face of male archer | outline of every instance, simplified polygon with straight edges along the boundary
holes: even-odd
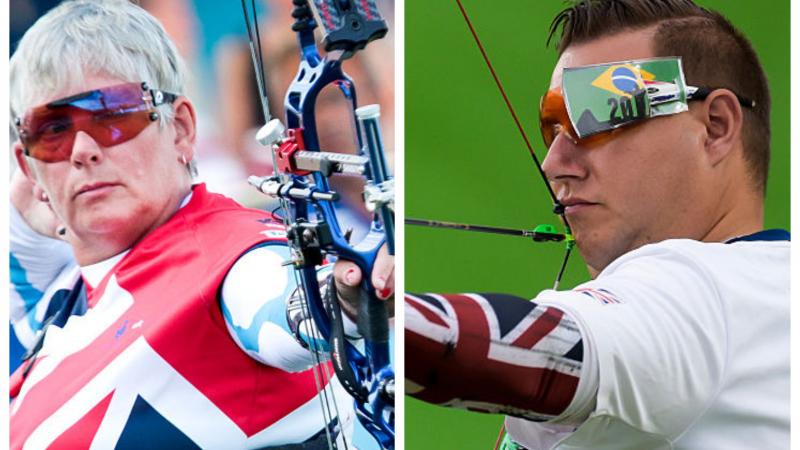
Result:
[[[594,276],[618,257],[641,246],[671,238],[689,238],[701,240],[711,225],[708,220],[715,215],[706,209],[710,203],[706,201],[716,188],[704,180],[709,166],[702,154],[706,137],[706,124],[695,110],[696,102],[692,102],[689,112],[649,119],[637,124],[618,129],[606,139],[577,144],[567,133],[557,130],[543,163],[543,167],[559,200],[566,208],[565,212],[581,252]],[[648,59],[655,56],[651,47],[653,28],[625,32],[569,47],[562,54],[553,72],[550,89],[561,87],[562,68],[628,60]]]

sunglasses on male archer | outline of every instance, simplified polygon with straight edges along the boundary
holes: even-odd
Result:
[[[156,107],[162,104],[175,102],[177,95],[157,90],[150,89],[146,82],[133,82],[106,87],[78,94],[29,109],[22,117],[16,119],[16,126],[26,155],[47,163],[70,160],[76,134],[80,131],[87,133],[99,144],[105,147],[118,145],[134,138],[150,124],[158,120],[159,116]]]
[[[549,149],[558,133],[565,133],[573,142],[589,146],[608,141],[625,126],[641,122],[650,118],[681,113],[688,110],[688,101],[705,99],[715,88],[695,87],[686,85],[680,57],[668,57],[610,63],[563,69],[562,86],[549,90],[542,98],[540,104],[540,127],[545,145]],[[742,107],[754,108],[755,102],[736,94]]]

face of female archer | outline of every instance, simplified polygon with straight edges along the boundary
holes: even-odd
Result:
[[[577,141],[566,128],[555,130],[543,167],[558,198],[566,208],[566,214],[581,252],[594,276],[621,255],[646,244],[679,237],[702,240],[709,226],[708,198],[713,189],[708,189],[705,172],[708,168],[703,154],[705,125],[694,113],[695,105],[691,105],[689,112],[649,119],[636,125],[618,129],[604,139]],[[568,47],[560,57],[551,80],[551,91],[560,88],[563,68],[619,61],[651,58],[655,56],[651,49],[652,29],[624,32]]]
[[[24,144],[19,142],[15,146],[18,160],[28,176],[44,191],[55,214],[68,231],[67,239],[87,245],[117,247],[118,252],[127,249],[147,233],[168,219],[189,190],[190,178],[182,160],[192,158],[193,124],[190,132],[180,113],[162,129],[156,121],[138,117],[139,112],[119,114],[119,110],[132,111],[133,107],[118,108],[113,111],[92,111],[73,106],[33,108],[21,119]],[[128,84],[136,87],[140,84],[101,75],[87,75],[81,88],[62,89],[50,98],[38,99],[44,104],[81,94],[84,104],[93,98],[89,94],[104,98],[97,104],[109,104],[111,98],[134,97],[125,93],[123,88]],[[173,106],[177,109],[185,107],[186,99],[178,99]],[[80,264],[98,262],[84,259],[75,251]],[[22,156],[26,151],[31,157]]]

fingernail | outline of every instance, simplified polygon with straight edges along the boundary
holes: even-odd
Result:
[[[386,299],[392,295],[393,289],[387,286],[386,279],[382,277],[378,277],[374,282],[378,297],[382,299]]]

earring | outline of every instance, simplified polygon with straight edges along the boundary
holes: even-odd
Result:
[[[182,154],[180,158],[181,163],[185,166],[186,164],[187,166],[187,160],[186,156]]]
[[[49,203],[49,198],[46,193],[47,192],[42,191],[39,197],[39,200],[46,203]]]

